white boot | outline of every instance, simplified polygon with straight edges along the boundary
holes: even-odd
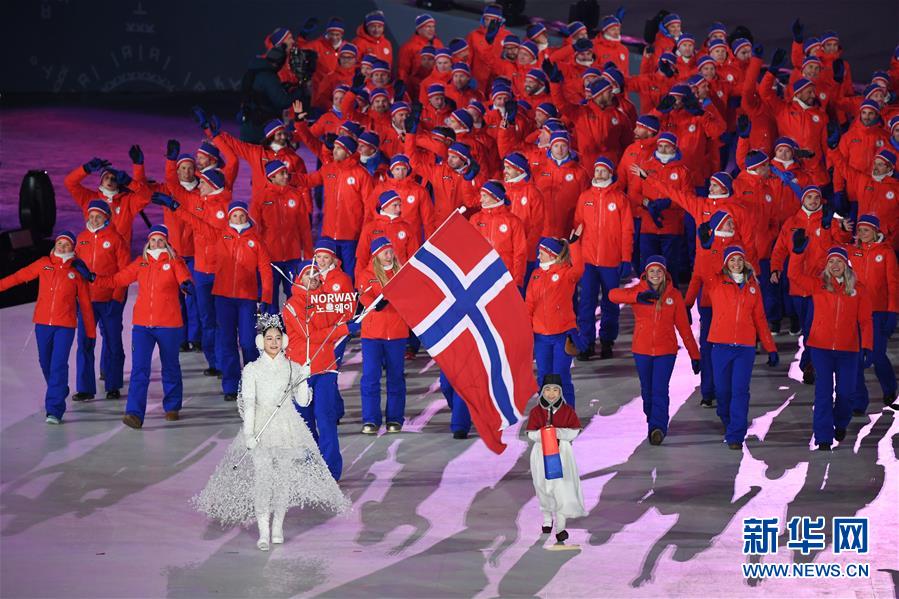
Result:
[[[262,514],[257,514],[257,520],[259,532],[259,538],[257,542],[257,548],[262,551],[268,551],[270,548],[270,543],[269,539],[270,533],[269,513]]]
[[[283,523],[285,516],[285,512],[281,511],[277,511],[273,514],[271,536],[271,542],[274,544],[281,544],[284,542]]]

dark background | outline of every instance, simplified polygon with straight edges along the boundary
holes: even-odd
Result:
[[[387,13],[388,33],[400,44],[411,33],[414,14],[421,11],[408,2],[395,0],[363,1],[214,0],[123,0],[117,3],[88,0],[31,0],[4,2],[0,40],[3,62],[0,90],[7,102],[36,95],[76,94],[83,99],[97,94],[127,94],[137,92],[225,92],[236,88],[248,57],[262,50],[262,40],[275,26],[284,25],[296,30],[307,16],[317,15],[322,22],[330,15],[342,16],[346,21],[348,38],[352,38],[363,14],[378,7]],[[859,2],[790,0],[698,1],[626,0],[625,34],[642,38],[643,22],[661,8],[673,9],[683,17],[686,30],[702,40],[711,21],[721,20],[731,29],[740,23],[747,26],[766,47],[766,57],[777,46],[789,48],[791,21],[798,16],[806,23],[809,36],[830,28],[838,31],[857,82],[868,78],[873,70],[885,68],[899,37],[899,0],[868,0]],[[444,41],[467,32],[476,24],[477,16],[460,11],[437,13],[438,33]],[[567,21],[569,3],[549,0],[529,0],[526,13],[530,16]],[[610,13],[620,4],[616,2],[601,2],[602,14]],[[469,5],[478,6],[477,0],[465,0]]]

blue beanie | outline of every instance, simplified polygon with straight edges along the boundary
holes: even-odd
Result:
[[[167,239],[169,234],[168,228],[165,225],[159,224],[153,226],[149,229],[147,237],[148,239],[154,235],[161,235]]]
[[[382,236],[374,239],[370,245],[370,254],[373,256],[388,248],[393,248],[391,241],[386,237]]]
[[[375,148],[379,147],[380,140],[378,135],[373,131],[366,131],[358,137],[358,143],[364,143]]]
[[[667,261],[665,257],[660,255],[652,255],[647,258],[646,259],[643,270],[644,272],[648,270],[651,266],[659,266],[665,270],[667,270]]]
[[[400,153],[393,156],[390,161],[389,168],[391,169],[395,166],[400,165],[404,165],[411,170],[411,166],[410,159],[404,154]]]
[[[730,174],[724,171],[719,171],[710,176],[710,181],[716,182],[727,190],[727,195],[729,196],[733,194],[733,180]]]
[[[504,162],[516,169],[530,175],[529,163],[526,157],[522,154],[518,152],[514,152],[504,157]]]
[[[468,163],[470,163],[472,159],[472,155],[470,149],[466,144],[459,142],[453,142],[448,148],[448,153],[455,154],[463,159]]]
[[[97,199],[89,201],[87,210],[88,214],[91,210],[97,210],[105,214],[107,218],[111,215],[111,212],[109,204],[102,200]]]
[[[272,136],[279,130],[284,130],[285,128],[283,122],[277,119],[275,119],[266,123],[264,127],[264,135],[266,139]]]
[[[58,240],[61,238],[66,238],[74,245],[76,240],[76,236],[72,232],[67,230],[63,230],[56,234],[54,241]]]
[[[435,23],[436,25],[436,21],[430,14],[425,13],[418,15],[415,19],[415,29],[418,29],[425,25],[429,23]]]
[[[222,171],[215,169],[208,169],[197,174],[198,178],[205,181],[216,190],[224,188],[226,183],[225,177]]]
[[[642,115],[638,117],[636,123],[640,126],[650,130],[655,133],[658,133],[660,129],[660,123],[658,118],[652,115]]]
[[[270,178],[282,170],[286,170],[287,168],[286,164],[279,160],[271,160],[266,163],[264,167],[265,173],[267,178]]]
[[[594,168],[598,166],[602,166],[606,168],[611,174],[615,175],[615,170],[614,163],[610,159],[603,156],[599,156],[594,163]]]
[[[400,197],[395,190],[388,190],[381,193],[378,198],[378,208],[382,209],[389,204],[393,202],[400,202],[401,198]]]
[[[857,226],[866,225],[874,228],[879,231],[881,226],[880,219],[876,216],[872,214],[864,214],[858,218]]]
[[[541,237],[538,244],[538,256],[540,248],[549,253],[555,257],[559,256],[562,250],[563,246],[560,240],[552,237]]]
[[[732,256],[737,255],[741,255],[745,260],[746,256],[744,249],[740,246],[736,245],[730,245],[725,248],[723,254],[723,262],[724,266]]]
[[[752,150],[747,153],[744,163],[747,170],[751,170],[768,162],[769,158],[766,153],[760,150]]]
[[[550,102],[546,102],[539,104],[536,108],[536,110],[542,112],[551,118],[558,118],[559,114],[558,110],[555,105]]]
[[[365,14],[364,20],[364,24],[367,25],[373,23],[377,23],[386,24],[386,22],[383,11],[378,10]]]
[[[709,223],[712,233],[716,232],[720,226],[727,218],[731,217],[730,213],[726,211],[722,210],[718,210],[710,217]]]
[[[536,24],[529,25],[526,29],[526,34],[529,39],[534,40],[539,36],[547,33],[546,27],[541,23],[534,23]]]
[[[331,238],[327,237],[321,237],[317,242],[314,247],[313,253],[326,252],[331,254],[335,257],[337,257],[337,248],[335,240]]]
[[[507,203],[506,193],[505,188],[500,181],[494,180],[489,180],[482,185],[481,190],[486,192],[497,200],[503,203]]]
[[[461,125],[470,131],[474,123],[473,119],[468,111],[464,109],[457,109],[452,112],[450,116],[455,120]]]
[[[339,144],[348,152],[346,153],[352,154],[356,151],[357,147],[357,143],[352,137],[346,136],[340,136],[334,141],[335,145]]]
[[[332,17],[328,22],[325,28],[325,32],[332,31],[337,31],[344,32],[345,30],[343,20],[338,17]]]
[[[246,202],[239,200],[234,200],[229,203],[228,208],[228,215],[237,210],[243,210],[244,212],[249,213],[248,206]]]

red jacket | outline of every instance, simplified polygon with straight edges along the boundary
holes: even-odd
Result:
[[[858,202],[858,214],[874,214],[880,219],[883,231],[887,239],[892,241],[894,248],[899,249],[899,180],[889,176],[880,181],[875,180],[871,174],[870,164],[868,170],[859,170],[852,167],[840,152],[830,151],[827,155],[834,165],[834,172],[839,171],[842,177],[846,178],[846,188],[847,194],[852,201]]]
[[[226,222],[220,221],[216,215],[207,215],[206,221],[189,211],[179,210],[178,212],[211,239],[215,239],[215,279],[211,294],[225,297],[258,301],[260,297],[269,299],[272,295],[273,281],[270,256],[257,228],[251,225],[240,233]],[[257,277],[257,272],[261,283],[261,295]]]
[[[504,204],[487,209],[483,209],[472,216],[470,222],[490,243],[500,256],[510,273],[515,284],[519,287],[523,287],[528,255],[526,234],[521,220],[516,216]]]
[[[138,281],[138,293],[133,312],[133,325],[149,327],[182,327],[183,323],[180,309],[173,309],[179,302],[180,284],[191,279],[190,273],[182,258],[172,258],[167,252],[162,252],[157,260],[149,255],[138,257],[121,271],[111,276],[99,276],[95,282],[95,286],[108,288],[117,287],[126,287],[134,281]]]
[[[454,210],[462,206],[473,208],[479,206],[479,195],[478,190],[480,186],[486,179],[483,174],[479,174],[473,181],[466,181],[463,176],[449,166],[446,162],[445,147],[442,156],[438,156],[429,152],[416,150],[416,136],[407,134],[405,154],[410,157],[414,172],[422,178],[422,183],[430,183],[432,188],[434,201],[433,220],[436,227],[443,223]]]
[[[196,225],[195,221],[189,220],[184,216],[186,211],[203,220],[211,223],[213,218],[220,228],[227,225],[227,211],[232,196],[230,190],[224,189],[206,196],[201,196],[198,189],[188,191],[180,186],[174,186],[170,181],[169,188],[171,195],[183,206],[173,215],[193,231],[194,236],[195,258],[194,269],[200,272],[208,274],[215,272],[216,267],[218,228],[211,230]]]
[[[96,326],[87,283],[71,266],[71,259],[64,262],[52,252],[50,256],[40,258],[28,266],[0,280],[0,293],[12,287],[39,278],[38,296],[33,317],[33,323],[68,328],[75,328],[77,324],[76,313],[76,301],[84,320],[86,333],[89,338],[95,338]]]
[[[822,214],[821,209],[809,214],[801,207],[793,216],[785,221],[780,230],[771,255],[771,271],[782,271],[786,260],[790,255],[793,246],[792,239],[793,232],[800,228],[804,229],[811,242],[805,253],[809,255],[808,264],[818,263],[817,258],[823,258],[824,254],[830,247],[848,242],[849,234],[842,230],[835,219],[829,229],[821,228]],[[790,292],[793,296],[802,294]]]
[[[681,153],[683,162],[691,175],[690,184],[694,186],[702,185],[705,181],[717,168],[718,161],[716,152],[714,161],[708,159],[719,146],[719,137],[726,131],[726,123],[713,105],[708,105],[701,116],[694,116],[684,109],[676,109],[665,115],[657,115],[660,119],[662,130],[675,133],[678,138],[678,149]]]
[[[259,235],[263,238],[271,260],[277,262],[292,260],[299,258],[308,259],[312,257],[312,239],[308,207],[311,203],[307,190],[290,185],[279,186],[267,181],[265,188],[257,194],[257,201],[254,207]]]
[[[189,257],[194,255],[193,230],[170,211],[163,211],[163,221],[168,230],[168,243],[180,257]],[[135,173],[135,180],[148,187],[151,193],[160,192],[173,196],[168,181],[170,168],[172,169],[171,180],[177,181],[178,187],[187,191],[192,191],[197,189],[199,181],[195,179],[192,185],[185,186],[178,178],[175,161],[166,160],[166,182],[151,182],[146,179],[144,165],[135,164],[133,168]]]
[[[546,206],[543,195],[531,179],[523,179],[515,182],[505,181],[504,185],[506,190],[506,195],[510,202],[510,211],[522,221],[527,239],[527,259],[529,263],[536,260],[538,243],[546,224],[545,216]]]
[[[416,182],[410,174],[405,179],[399,180],[392,177],[387,178],[376,185],[368,199],[368,209],[366,213],[366,218],[370,218],[377,214],[377,199],[383,191],[394,190],[402,200],[401,218],[407,222],[420,241],[429,236],[435,229],[437,225],[434,221],[434,207],[426,188]]]
[[[648,158],[638,164],[649,175],[645,180],[631,174],[628,186],[628,192],[632,205],[636,209],[635,216],[641,219],[641,234],[653,234],[684,235],[684,211],[674,203],[662,213],[662,228],[655,224],[643,203],[644,199],[651,201],[658,199],[670,198],[672,188],[688,192],[691,188],[691,174],[682,160],[672,160],[665,164],[661,163],[652,153]]]
[[[699,350],[688,321],[686,307],[682,298],[676,287],[670,283],[671,279],[668,274],[668,283],[659,300],[653,304],[637,303],[637,293],[651,289],[644,276],[635,286],[610,290],[609,299],[615,303],[626,303],[631,305],[635,320],[632,348],[632,353],[653,356],[671,355],[677,353],[678,347],[675,331],[679,334],[691,359],[700,359]]]
[[[617,162],[626,147],[633,141],[632,126],[618,108],[612,105],[602,108],[592,101],[582,105],[571,105],[562,93],[559,85],[553,85],[552,90],[552,97],[555,104],[570,115],[578,135],[579,144],[578,149],[582,157],[584,165],[592,165],[598,156],[604,156]]]
[[[272,160],[279,160],[286,164],[292,183],[297,175],[306,173],[305,164],[293,148],[288,145],[275,152],[271,147],[245,142],[238,139],[223,131],[212,140],[214,144],[224,152],[230,152],[246,161],[251,170],[251,203],[254,209],[257,195],[265,186],[268,181],[264,168],[266,163]]]
[[[533,271],[528,283],[526,295],[526,305],[529,311],[533,330],[535,334],[550,335],[560,334],[576,328],[576,320],[573,306],[572,297],[584,271],[584,263],[581,246],[583,241],[570,244],[571,264],[554,264],[545,270],[539,267]]]
[[[287,300],[282,311],[282,316],[289,339],[289,343],[285,351],[286,356],[295,363],[304,364],[309,360],[312,375],[327,372],[333,372],[337,370],[334,348],[348,333],[346,322],[352,317],[354,308],[347,310],[347,305],[355,302],[336,302],[344,310],[342,314],[335,309],[333,297],[329,297],[329,293],[320,288],[311,292],[300,286],[295,284],[292,296]],[[337,299],[349,299],[348,295]],[[327,303],[333,304],[329,311]],[[309,346],[307,355],[307,339]]]
[[[873,344],[872,305],[864,285],[857,283],[851,295],[846,295],[844,286],[836,280],[833,281],[833,290],[826,289],[821,276],[806,274],[811,265],[806,266],[806,254],[792,254],[797,268],[791,268],[789,272],[790,285],[804,294],[811,296],[814,308],[814,315],[807,344],[808,347],[837,351],[859,352],[861,348],[872,350]]]
[[[420,63],[419,52],[426,46],[433,46],[435,49],[444,47],[442,42],[436,37],[430,41],[414,32],[407,41],[401,47],[399,53],[399,59],[397,71],[397,78],[408,82],[412,80]]]
[[[95,232],[84,230],[76,237],[75,252],[77,257],[84,261],[88,268],[93,272],[99,275],[113,275],[127,266],[130,259],[130,251],[122,238],[113,227],[108,224]],[[113,300],[123,302],[125,298],[126,285],[115,289],[106,289],[93,285],[89,287],[91,302],[106,302]]]
[[[870,301],[872,312],[890,312],[899,313],[899,268],[894,250],[886,242],[882,240],[870,243],[859,243],[859,245],[846,247],[854,271],[858,279],[864,286]]]
[[[402,265],[413,255],[420,245],[418,233],[401,217],[393,218],[380,214],[366,221],[361,231],[357,245],[356,258],[356,270],[355,275],[357,279],[371,261],[371,242],[378,237],[387,237],[392,243],[396,257]]]
[[[309,188],[323,184],[323,211],[321,236],[328,237],[338,240],[358,240],[364,219],[365,201],[370,195],[373,187],[371,176],[358,162],[350,157],[344,160],[323,165],[319,170],[309,174],[297,176],[297,184]]]
[[[579,196],[573,223],[575,230],[580,224],[585,225],[581,234],[581,244],[583,249],[585,262],[592,265],[606,267],[617,267],[623,262],[630,262],[632,258],[634,224],[628,198],[616,183],[606,188],[600,188],[592,185]]]
[[[749,239],[753,243],[756,256],[760,259],[770,258],[772,249],[779,231],[778,213],[775,199],[778,195],[776,189],[780,186],[780,182],[775,178],[763,178],[743,170],[733,181],[733,196],[736,201],[747,208],[744,221],[749,219],[750,223],[741,223],[741,231],[746,232]],[[751,231],[752,235],[747,234]]]
[[[359,25],[356,31],[357,36],[352,43],[357,47],[360,58],[368,54],[386,62],[392,69],[393,61],[393,49],[390,40],[383,34],[376,38],[368,34],[365,29],[364,25]]]
[[[560,164],[552,158],[548,150],[542,150],[540,162],[536,167],[532,166],[532,179],[544,197],[552,199],[546,206],[546,222],[544,234],[558,238],[567,238],[571,232],[576,205],[581,192],[590,185],[590,175],[575,158],[571,156]]]
[[[703,292],[704,281],[721,272],[723,264],[723,252],[729,245],[737,245],[744,248],[747,252],[746,259],[751,264],[756,263],[751,248],[743,245],[738,230],[733,237],[728,238],[715,236],[710,249],[705,249],[697,242],[693,271],[685,297],[685,304],[691,307],[702,291],[700,299],[700,307],[712,307],[709,292]]]
[[[720,272],[703,280],[703,294],[709,293],[712,306],[713,316],[708,338],[708,342],[731,345],[755,346],[757,339],[761,341],[763,347],[768,353],[777,351],[765,316],[759,282],[752,277],[741,286],[737,284],[728,276]]]
[[[372,310],[362,321],[361,338],[366,339],[394,340],[401,339],[409,338],[409,328],[392,305],[389,304],[380,311]],[[359,292],[359,302],[367,308],[382,292],[383,287],[375,275],[369,259],[369,264],[356,279]],[[388,282],[394,275],[393,271],[385,272]]]
[[[133,223],[135,216],[149,203],[151,194],[148,188],[140,183],[139,178],[135,176],[134,190],[121,190],[110,199],[97,189],[91,190],[80,183],[88,176],[83,167],[79,166],[71,171],[64,180],[64,185],[76,202],[81,208],[86,219],[89,202],[98,199],[107,202],[111,210],[110,222],[122,237],[130,251]]]
[[[841,138],[837,150],[845,161],[844,167],[834,170],[834,191],[842,191],[845,187],[845,181],[842,174],[847,167],[855,171],[870,172],[874,157],[879,151],[885,147],[889,149],[889,135],[881,123],[870,126],[863,125],[860,120],[856,120]]]

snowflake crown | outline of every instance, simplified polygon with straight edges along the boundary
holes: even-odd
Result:
[[[281,331],[285,331],[279,314],[268,314],[266,313],[257,315],[256,327],[258,332],[263,333],[271,328],[276,328]]]

